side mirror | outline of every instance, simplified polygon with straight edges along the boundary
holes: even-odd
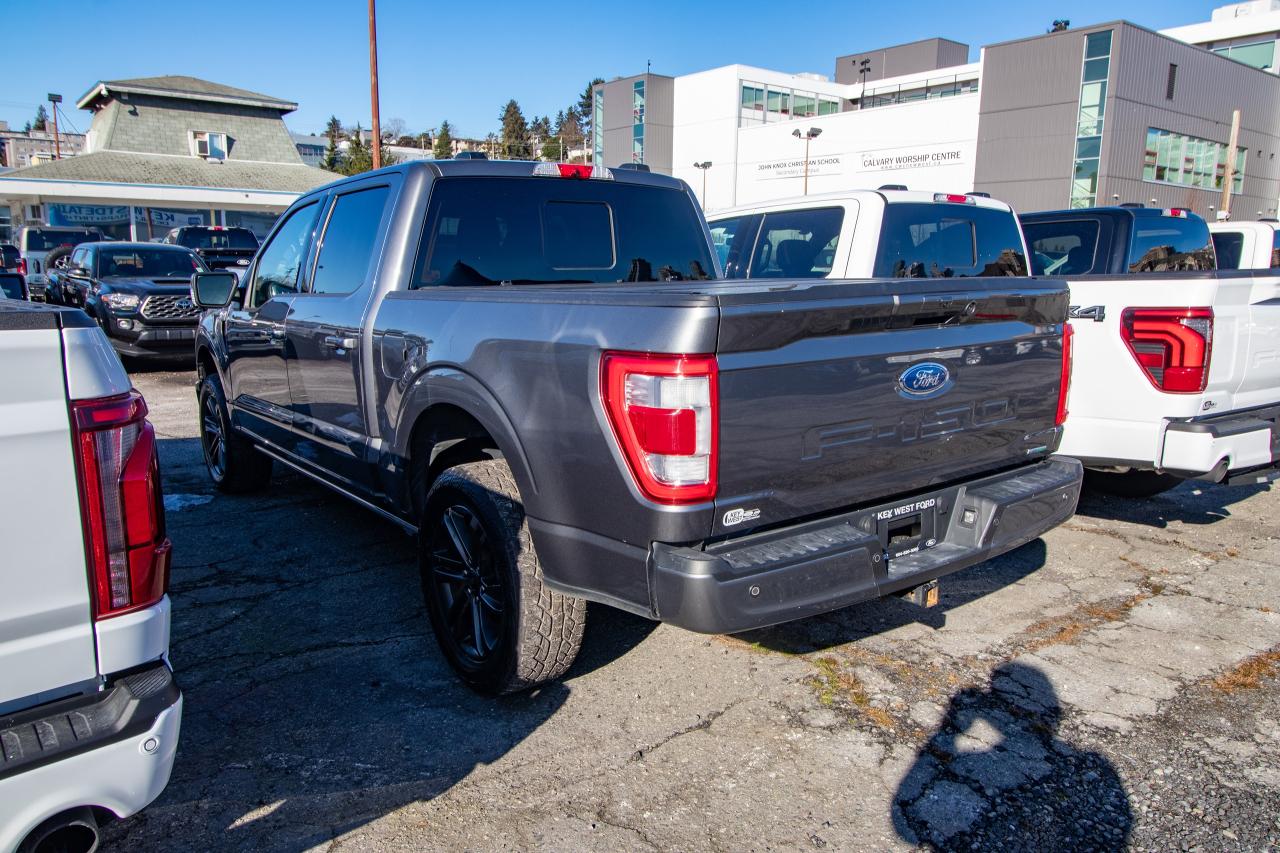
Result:
[[[191,278],[191,290],[194,301],[200,308],[221,308],[229,304],[240,280],[234,273],[224,272],[195,272]]]

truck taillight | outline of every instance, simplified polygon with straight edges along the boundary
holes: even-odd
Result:
[[[718,405],[717,366],[714,356],[605,352],[601,365],[601,396],[615,436],[638,487],[649,498],[660,503],[681,504],[710,500],[715,496],[717,484],[717,413]]]
[[[21,257],[18,262],[17,271],[20,274],[26,276],[28,273],[27,259],[25,257]]]
[[[1207,385],[1212,339],[1213,313],[1211,308],[1128,308],[1121,315],[1121,334],[1130,351],[1153,385],[1161,391],[1176,393],[1201,393]]]
[[[96,620],[150,606],[161,600],[167,589],[171,545],[166,535],[162,493],[154,428],[145,419],[147,408],[140,394],[133,390],[127,394],[72,403],[71,412],[86,550],[93,594]]]
[[[1074,330],[1070,323],[1064,323],[1063,330],[1062,353],[1059,394],[1055,422],[1057,426],[1061,426],[1065,423],[1068,413],[1068,397],[1072,372],[1073,360],[1072,346]]]
[[[577,164],[544,162],[536,165],[532,174],[539,177],[553,177],[583,179],[613,180],[613,174],[607,167]]]

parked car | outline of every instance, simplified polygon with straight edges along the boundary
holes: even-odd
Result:
[[[145,418],[147,410],[101,332],[81,312],[0,299],[0,365],[20,364],[21,370],[0,370],[0,536],[6,555],[0,567],[0,851],[87,851],[96,847],[99,819],[129,816],[154,801],[168,781],[179,736],[182,697],[167,661],[171,604],[167,596],[170,544],[166,536],[155,432]]]
[[[257,238],[250,229],[239,227],[205,226],[187,226],[170,230],[163,240],[167,244],[180,245],[194,250],[211,269],[222,269],[247,266],[260,245]]]
[[[1273,220],[1260,220],[1255,222],[1235,221],[1212,222],[1208,224],[1219,269],[1268,270],[1280,272],[1280,222]]]
[[[75,246],[85,242],[106,239],[100,230],[89,228],[41,225],[24,227],[20,229],[18,246],[21,256],[19,272],[25,275],[34,300],[43,301],[47,267],[66,257]]]
[[[969,276],[1027,276],[1026,252],[1016,218],[1008,204],[976,195],[884,189],[821,194],[716,211],[709,222],[711,236],[727,276],[742,278],[924,278]]]
[[[5,243],[0,245],[0,272],[21,273],[22,261],[20,252],[17,246]]]
[[[211,480],[227,492],[264,487],[274,461],[304,473],[419,536],[423,584],[432,625],[446,659],[470,686],[490,694],[523,689],[562,675],[578,652],[587,598],[701,632],[740,632],[906,591],[928,604],[937,578],[1031,541],[1073,514],[1081,476],[1079,463],[1055,457],[1068,371],[1065,286],[1046,280],[991,278],[843,282],[722,280],[695,197],[683,182],[644,171],[549,163],[453,160],[408,163],[347,179],[303,195],[282,216],[247,272],[243,299],[228,272],[197,273],[192,288],[205,311],[197,336],[201,444]],[[969,203],[931,209],[934,227],[953,210],[973,211]]]
[[[81,307],[98,322],[119,354],[137,358],[191,356],[199,310],[191,299],[190,280],[192,273],[209,270],[192,250],[183,247],[149,243],[106,242],[84,244],[76,248],[67,267],[56,279],[61,285],[60,298],[65,304]]]
[[[30,299],[29,292],[24,277],[16,273],[0,272],[0,298],[25,301]]]
[[[1202,218],[1186,210],[1119,207],[1051,211],[1021,216],[1036,273],[1067,277],[1071,291],[1076,376],[1070,402],[1070,415],[1060,451],[1083,460],[1095,485],[1123,495],[1153,495],[1188,479],[1230,484],[1266,482],[1280,475],[1280,360],[1274,356],[1280,335],[1280,278],[1270,273],[1218,272],[1210,229]]]

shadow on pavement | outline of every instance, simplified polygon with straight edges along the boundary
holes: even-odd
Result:
[[[443,794],[477,768],[501,759],[557,712],[570,692],[559,683],[532,693],[494,700],[478,696],[461,685],[439,653],[422,601],[415,544],[402,530],[297,475],[278,471],[268,488],[257,495],[217,497],[168,514],[169,533],[174,542],[172,660],[186,701],[174,777],[158,801],[139,815],[110,827],[107,845],[120,850],[171,849],[175,837],[185,849],[297,850],[320,845],[399,808]],[[583,657],[571,676],[606,664],[648,635],[647,623],[605,608],[594,608]],[[195,439],[167,439],[159,447],[167,494],[211,493]]]
[[[941,724],[920,752],[895,794],[892,818],[895,829],[903,840],[935,850],[1121,851],[1126,848],[1133,821],[1128,797],[1116,771],[1102,754],[1078,750],[1057,736],[1062,710],[1052,684],[1039,668],[1014,662],[995,669],[988,690],[967,689],[954,694]]]
[[[1007,554],[940,579],[940,603],[932,608],[924,609],[893,596],[862,603],[823,615],[736,635],[743,641],[790,654],[804,654],[854,642],[910,624],[921,623],[937,630],[945,626],[947,610],[969,603],[1018,581],[1045,565],[1047,554],[1045,542],[1037,539]]]
[[[1268,485],[1225,486],[1199,482],[1187,482],[1169,491],[1147,498],[1127,498],[1112,496],[1093,489],[1085,489],[1082,493],[1076,514],[1102,520],[1122,521],[1164,529],[1172,522],[1191,524],[1212,524],[1231,515],[1230,507],[1269,489]]]

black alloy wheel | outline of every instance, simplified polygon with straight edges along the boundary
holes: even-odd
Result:
[[[201,444],[206,465],[212,478],[217,482],[225,479],[226,469],[226,437],[219,402],[213,393],[203,395],[201,410]]]
[[[479,670],[489,665],[502,650],[507,639],[512,608],[501,562],[503,555],[495,550],[491,535],[476,512],[465,503],[455,502],[437,508],[431,515],[432,525],[429,535],[428,581],[445,630],[442,638],[463,668]]]

